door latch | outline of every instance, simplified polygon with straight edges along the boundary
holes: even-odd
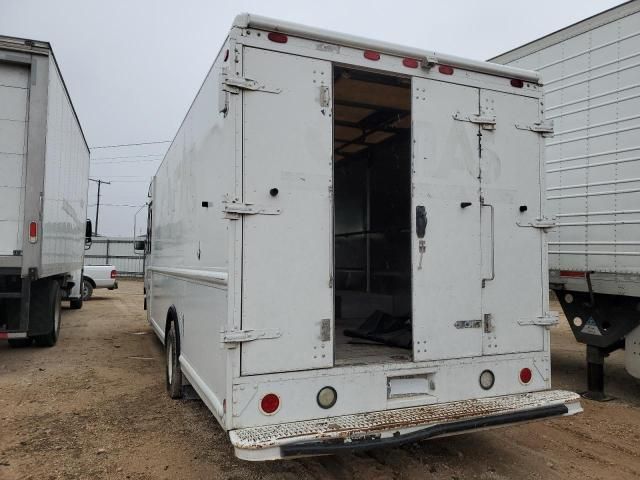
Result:
[[[258,340],[265,339],[272,339],[281,337],[281,333],[279,329],[248,329],[246,330],[236,330],[222,331],[220,338],[221,343],[225,344],[232,349],[235,345],[235,344]]]
[[[527,130],[542,134],[543,137],[549,137],[553,136],[554,131],[553,122],[548,122],[540,121],[529,125],[517,124],[515,126],[516,129],[523,130]]]
[[[240,218],[241,215],[255,215],[259,214],[266,215],[279,215],[282,209],[269,207],[262,205],[248,203],[224,202],[224,206],[223,211],[225,218],[232,220],[236,220]]]
[[[459,113],[461,112],[456,112],[453,116],[453,120],[469,122],[480,125],[484,130],[494,130],[496,126],[496,117],[492,115],[465,114]]]

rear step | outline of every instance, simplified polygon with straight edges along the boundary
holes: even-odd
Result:
[[[266,460],[297,456],[333,454],[340,452],[394,446],[426,439],[536,420],[555,416],[572,415],[582,411],[578,395],[572,392],[555,390],[468,400],[432,405],[342,416],[233,430],[229,434],[237,456],[246,460]]]

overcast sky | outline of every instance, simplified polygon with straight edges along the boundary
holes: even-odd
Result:
[[[482,60],[486,59],[623,2],[619,0],[540,0],[533,2],[495,0],[482,2],[473,0],[422,1],[325,0],[321,2],[282,0],[259,1],[254,0],[0,0],[0,34],[37,39],[51,42],[90,147],[168,140],[172,139],[208,70],[237,13],[250,12],[386,41]],[[144,146],[92,149],[91,176],[113,182],[102,187],[99,233],[105,235],[131,236],[136,205],[144,204],[150,178],[155,172],[168,143]],[[92,182],[89,192],[89,217],[95,218],[96,188]]]

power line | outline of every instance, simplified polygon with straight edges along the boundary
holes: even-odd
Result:
[[[112,148],[130,146],[134,146],[147,145],[167,143],[171,143],[173,141],[171,140],[167,140],[165,141],[156,141],[144,142],[134,143],[122,144],[106,145],[90,147],[91,150],[96,149]]]

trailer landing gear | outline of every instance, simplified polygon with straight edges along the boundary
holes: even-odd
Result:
[[[613,400],[615,398],[605,394],[604,389],[604,359],[612,350],[605,349],[588,344],[586,349],[587,355],[587,385],[588,391],[581,393],[582,397],[591,400],[602,402]]]

